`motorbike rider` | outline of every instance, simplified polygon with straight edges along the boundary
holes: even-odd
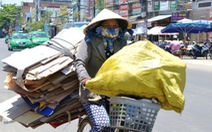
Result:
[[[92,127],[91,132],[100,132],[105,131],[110,132],[109,128],[110,122],[108,114],[106,108],[105,109],[106,103],[101,98],[101,96],[95,94],[90,92],[81,85],[85,85],[87,80],[93,78],[103,63],[112,55],[118,51],[123,47],[127,45],[127,42],[124,36],[127,30],[130,31],[129,33],[132,34],[132,30],[128,30],[132,27],[131,23],[126,19],[111,11],[107,9],[103,9],[89,24],[84,30],[85,37],[81,44],[79,45],[78,50],[76,56],[76,60],[75,65],[78,78],[81,83],[80,92],[82,105],[83,105],[92,123]]]
[[[174,37],[173,38],[173,39],[170,43],[169,48],[171,53],[174,54],[175,52],[180,50],[180,46],[181,44],[177,37],[178,36]]]
[[[5,38],[5,44],[8,44],[9,36],[10,35],[6,35]]]

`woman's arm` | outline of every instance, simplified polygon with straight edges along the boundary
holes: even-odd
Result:
[[[84,41],[86,40],[83,40],[79,46],[76,54],[76,60],[74,65],[75,65],[76,70],[78,77],[79,81],[81,81],[81,82],[85,79],[91,78],[86,69],[86,66],[89,60],[91,51],[91,46]]]

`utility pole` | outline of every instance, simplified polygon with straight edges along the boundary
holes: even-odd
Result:
[[[20,8],[18,8],[17,11],[16,21],[15,25],[16,31],[17,33],[20,29],[19,23],[20,13]]]
[[[81,0],[78,0],[77,4],[78,14],[78,21],[80,21],[81,13],[81,8],[80,10],[81,6],[80,8],[81,4]]]
[[[96,11],[95,6],[96,5],[95,0],[93,0],[93,17],[95,17],[95,9]]]
[[[147,39],[147,30],[148,20],[147,15],[148,17],[148,6],[147,8],[148,4],[148,1],[147,0],[143,0],[144,3],[143,3],[145,6],[145,20],[144,18],[145,22],[145,30],[144,34],[146,39]]]
[[[2,0],[0,2],[0,9],[2,6]]]
[[[39,12],[40,6],[40,0],[36,0],[35,3],[36,15],[36,21],[38,21]]]

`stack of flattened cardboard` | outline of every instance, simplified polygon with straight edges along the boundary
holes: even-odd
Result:
[[[13,53],[12,55],[2,60],[4,65],[3,70],[8,73],[5,80],[5,85],[8,89],[18,93],[19,96],[15,97],[0,104],[0,106],[5,104],[9,107],[0,107],[0,115],[7,119],[16,121],[27,127],[35,128],[45,123],[48,123],[55,127],[66,122],[76,119],[80,115],[86,114],[79,100],[78,91],[79,86],[79,82],[73,66],[74,56],[81,41],[84,37],[84,34],[79,29],[73,28],[62,30],[57,36],[56,36],[49,41],[39,46],[29,49],[22,50],[22,51]]]

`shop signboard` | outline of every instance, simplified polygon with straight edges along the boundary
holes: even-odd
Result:
[[[155,0],[157,1],[154,1],[154,11],[159,11],[160,7],[160,3],[159,0]]]
[[[169,1],[160,1],[160,11],[169,10]]]
[[[176,13],[172,13],[171,20],[171,22],[178,22],[176,21],[180,20],[184,18],[188,18],[188,13],[186,12],[174,12]]]
[[[128,8],[129,10],[128,5],[120,5],[119,8],[119,15],[120,15],[125,18],[128,18],[129,14],[128,16]]]
[[[150,12],[153,11],[153,5],[152,1],[148,1],[147,9],[149,13]]]
[[[140,0],[128,0],[128,3],[138,3],[139,2],[140,4]]]
[[[174,1],[170,1],[170,10],[173,10],[177,8],[177,1],[176,0]]]
[[[119,4],[128,4],[128,0],[119,0]]]
[[[132,15],[140,15],[141,11],[141,4],[139,3],[135,3],[133,4],[132,5]]]

